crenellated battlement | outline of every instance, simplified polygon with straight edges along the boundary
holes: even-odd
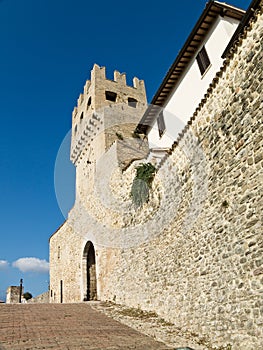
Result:
[[[84,86],[84,94],[87,94],[89,90],[91,83],[91,81],[89,80],[87,80]]]
[[[84,100],[84,94],[80,94],[78,99],[77,102],[77,106],[79,107],[82,103]]]
[[[126,73],[120,73],[119,71],[115,70],[114,73],[114,81],[121,84],[126,85],[127,85],[126,78]]]
[[[121,73],[115,69],[114,74],[114,80],[108,79],[106,75],[106,68],[98,65],[95,63],[91,72],[91,79],[86,81],[83,91],[79,96],[77,101],[77,105],[74,109],[72,115],[73,121],[77,116],[78,112],[82,109],[82,105],[86,100],[90,98],[90,104],[91,106],[92,95],[99,97],[98,90],[102,90],[104,86],[106,92],[107,91],[112,92],[117,95],[116,97],[116,101],[110,101],[113,102],[125,102],[122,95],[126,95],[131,99],[140,102],[143,95],[143,103],[146,103],[145,85],[143,80],[136,77],[133,78],[133,86],[127,85],[126,77],[126,73]],[[100,98],[94,99],[93,102],[94,108],[101,108],[103,105],[103,103],[108,106],[107,97],[101,95]],[[96,101],[96,105],[94,105],[94,101]]]
[[[147,105],[146,95],[144,81],[134,77],[132,86],[127,85],[126,74],[115,70],[114,73],[114,80],[107,79],[105,67],[94,64],[91,74],[91,78],[85,82],[83,91],[78,97],[77,104],[72,113],[72,131],[71,154],[71,159],[76,165],[76,160],[80,157],[81,153],[85,148],[87,143],[91,143],[95,135],[104,130],[110,125],[119,124],[123,123],[123,115],[127,115],[127,121],[135,122],[135,118],[139,120]],[[107,120],[105,125],[104,109],[109,107],[112,111],[107,113]],[[91,127],[93,132],[88,132]],[[120,124],[120,132],[122,127]],[[111,143],[106,141],[106,144]]]
[[[107,78],[106,72],[106,68],[104,67],[100,67],[99,65],[95,64],[94,63],[93,69],[91,73],[91,82],[94,78],[94,80],[98,79],[103,80],[110,82],[114,82],[128,88],[141,89],[145,90],[144,81],[139,79],[136,77],[133,78],[133,86],[127,85],[126,77],[126,73],[121,73],[115,69],[114,74],[114,79],[112,80]]]

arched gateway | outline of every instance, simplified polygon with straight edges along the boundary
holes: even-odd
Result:
[[[92,242],[88,241],[85,246],[83,256],[83,282],[84,296],[83,301],[97,300],[97,294],[96,273],[96,265],[95,250],[93,245]]]

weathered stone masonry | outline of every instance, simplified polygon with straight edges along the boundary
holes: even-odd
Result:
[[[263,78],[262,66],[263,56],[263,17],[261,8],[232,51],[188,125],[159,169],[154,181],[151,201],[138,212],[130,204],[129,192],[134,172],[134,164],[123,173],[117,170],[111,175],[110,186],[120,202],[128,203],[121,213],[115,204],[105,210],[93,193],[88,205],[89,213],[96,210],[96,222],[103,223],[99,228],[101,235],[95,234],[92,219],[85,221],[81,205],[77,200],[68,220],[50,239],[51,250],[50,257],[52,301],[59,302],[59,281],[63,280],[64,290],[63,300],[67,302],[81,301],[84,289],[82,272],[83,252],[87,241],[93,241],[96,253],[97,292],[99,300],[107,300],[156,312],[168,321],[175,323],[181,329],[191,333],[197,339],[205,339],[214,346],[226,346],[231,343],[233,350],[247,349],[261,349],[263,345],[263,304],[262,300],[263,286],[263,246],[262,223],[263,191],[263,127],[262,122],[263,102],[262,98]],[[114,144],[106,154],[114,164]],[[102,239],[105,230],[109,240],[103,245]],[[57,258],[58,246],[62,254]]]

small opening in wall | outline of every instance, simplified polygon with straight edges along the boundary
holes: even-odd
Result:
[[[80,121],[82,121],[84,116],[83,113],[83,111],[80,116]]]
[[[77,124],[74,129],[75,135],[77,132]]]
[[[87,103],[87,107],[89,107],[91,104],[91,98],[90,96]]]
[[[117,96],[117,94],[113,92],[109,91],[105,91],[105,94],[106,100],[114,102],[116,102]]]
[[[60,303],[63,303],[63,280],[60,280]]]
[[[135,99],[130,97],[128,99],[128,105],[131,107],[136,108],[137,106],[137,102],[139,102]]]
[[[50,293],[51,299],[53,296],[53,290],[51,290]]]

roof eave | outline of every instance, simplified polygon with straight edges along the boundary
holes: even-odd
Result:
[[[200,47],[204,38],[213,24],[220,14],[223,15],[241,20],[245,13],[245,11],[227,4],[216,1],[209,1],[187,39],[172,65],[169,69],[160,86],[153,98],[151,104],[142,117],[137,127],[137,130],[146,134],[151,128],[154,122],[152,119],[156,117],[156,113],[151,116],[152,109],[151,105],[155,105],[162,107],[174,89],[178,80],[179,80],[189,63]],[[206,24],[209,17],[210,21],[208,27],[202,29],[202,25],[206,22]],[[198,39],[194,37],[201,37],[199,44]]]

